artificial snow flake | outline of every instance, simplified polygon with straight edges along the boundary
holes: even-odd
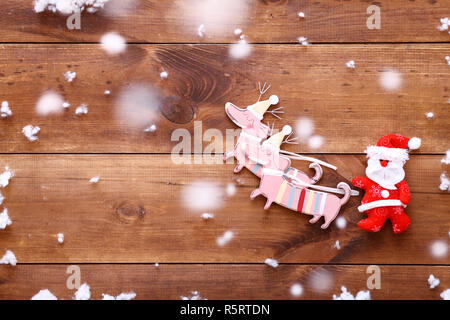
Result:
[[[217,245],[222,246],[223,246],[229,242],[234,236],[234,232],[230,230],[228,230],[221,236],[217,238]]]
[[[8,250],[7,250],[3,257],[0,260],[0,264],[9,264],[13,266],[14,266],[17,264],[17,260],[16,257],[12,251]]]
[[[44,289],[42,290],[41,290],[35,295],[30,299],[32,300],[58,300],[56,296],[54,296],[48,289]]]
[[[160,74],[161,79],[167,79],[168,77],[168,72],[166,71],[162,71]]]
[[[83,11],[86,8],[87,13],[94,13],[98,10],[104,7],[104,5],[110,0],[34,0],[34,10],[36,13],[40,13],[46,10],[56,13],[56,12],[60,13],[64,15],[69,15],[74,13]]]
[[[450,300],[450,289],[447,289],[443,291],[440,295],[440,297],[444,300]]]
[[[341,217],[337,218],[335,222],[337,227],[340,229],[344,229],[346,227],[347,223],[346,219],[344,217]]]
[[[346,62],[346,66],[351,69],[354,69],[355,67],[355,62],[353,60],[349,60],[351,61]]]
[[[9,184],[9,180],[14,176],[14,172],[9,169],[9,167],[5,167],[4,172],[0,174],[0,187],[4,188],[5,187]]]
[[[450,64],[450,56],[446,56],[445,58],[448,64],[449,66]]]
[[[12,112],[10,108],[9,109],[9,105],[8,101],[4,101],[1,103],[0,110],[0,117],[5,118],[11,116],[12,116]]]
[[[440,176],[440,182],[439,189],[443,191],[448,190],[446,191],[450,191],[450,180],[445,173],[442,173]]]
[[[234,43],[230,45],[229,49],[229,53],[232,58],[237,59],[242,59],[248,56],[251,52],[251,46],[242,38],[236,43]]]
[[[305,13],[303,12],[298,12],[299,19],[300,18],[305,18]]]
[[[269,266],[274,267],[272,268],[277,268],[278,266],[279,265],[277,260],[269,258],[267,258],[264,263]]]
[[[66,109],[70,107],[72,105],[70,103],[66,101],[67,102],[63,102],[62,107]]]
[[[43,116],[47,116],[47,115],[60,113],[63,109],[63,105],[64,101],[62,97],[57,93],[51,90],[46,92],[39,98],[39,99],[36,105],[36,111],[38,115]]]
[[[76,72],[68,71],[64,74],[65,79],[67,82],[71,82],[76,78],[77,74]]]
[[[159,263],[156,262],[154,265],[157,269],[159,267]]]
[[[144,132],[155,132],[156,130],[156,126],[157,125],[153,124],[152,125],[144,129]]]
[[[9,216],[8,215],[8,210],[9,209],[5,208],[4,209],[0,214],[0,229],[5,229],[7,225],[8,226],[12,224],[12,222]]]
[[[430,274],[429,279],[428,277],[428,282],[430,289],[434,289],[436,287],[440,284],[440,280],[437,278],[435,278],[433,274]]]
[[[100,176],[96,176],[92,178],[88,181],[92,184],[94,184],[99,182],[100,178]]]
[[[234,30],[234,34],[237,36],[242,34],[242,29],[238,28],[237,28]]]
[[[62,233],[58,233],[57,235],[57,239],[58,243],[62,244],[64,241],[64,234]]]
[[[75,114],[78,115],[87,114],[88,112],[88,106],[85,104],[81,104],[83,105],[78,106],[75,111]]]
[[[297,39],[300,44],[304,46],[308,46],[310,43],[308,42],[306,37],[300,36],[302,37],[298,37]]]
[[[111,91],[109,90],[105,90],[104,93],[106,95],[110,95],[111,93]]]
[[[335,249],[340,250],[341,249],[339,240],[336,240],[335,245],[334,243],[334,248],[337,248]]]
[[[214,218],[214,214],[210,213],[204,213],[201,215],[202,219],[207,220],[212,219]]]
[[[349,292],[347,290],[345,286],[342,286],[341,289],[342,293],[338,296],[337,295],[333,295],[333,300],[371,300],[370,293],[370,291],[359,291],[355,297]]]
[[[313,136],[308,140],[308,144],[310,148],[314,149],[318,149],[319,148],[323,145],[324,139],[322,136],[316,135],[314,136]]]
[[[446,164],[450,164],[450,149],[446,151],[446,155],[441,161],[441,163]]]
[[[181,296],[181,300],[207,300],[206,298],[202,298],[199,293],[198,291],[191,291],[191,295],[190,297],[186,296]]]
[[[102,300],[131,300],[135,298],[136,297],[136,293],[132,292],[128,292],[130,293],[122,293],[115,297],[108,294],[102,294],[103,298]]]
[[[204,36],[205,31],[205,27],[204,24],[202,24],[198,27],[197,32],[198,36],[201,38],[205,37]]]
[[[75,293],[74,299],[77,300],[88,300],[91,298],[91,294],[89,285],[86,283],[85,283],[81,285]]]
[[[448,250],[448,246],[446,242],[441,240],[437,240],[432,243],[430,248],[431,252],[432,255],[436,258],[444,258],[447,254]]]
[[[40,127],[31,125],[26,125],[22,130],[22,132],[27,139],[31,142],[38,140],[38,137],[35,135],[40,131]]]
[[[430,119],[434,118],[434,113],[432,112],[428,112],[426,113],[426,117],[428,120],[432,120]]]
[[[397,90],[401,87],[402,81],[402,77],[400,73],[394,70],[384,70],[384,71],[380,73],[379,80],[381,86],[387,91],[393,91]]]
[[[118,34],[113,32],[106,34],[102,36],[100,40],[102,48],[110,55],[117,55],[124,52],[126,49],[126,42],[124,38]]]
[[[303,287],[298,283],[294,283],[290,288],[290,292],[292,296],[298,297],[302,295],[303,291]]]
[[[444,31],[449,30],[450,23],[450,19],[447,17],[443,18],[440,19],[441,25],[437,27],[440,31]],[[450,31],[449,32],[450,34]]]

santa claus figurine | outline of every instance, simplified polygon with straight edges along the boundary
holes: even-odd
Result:
[[[414,150],[419,148],[421,144],[421,140],[415,137],[410,139],[397,134],[391,134],[381,137],[376,146],[369,146],[365,151],[368,158],[368,165],[365,172],[368,177],[355,177],[352,181],[353,185],[365,190],[365,194],[358,210],[367,214],[368,218],[359,221],[358,226],[363,229],[370,232],[376,232],[380,230],[388,218],[391,221],[394,233],[398,234],[406,230],[410,224],[410,218],[406,215],[404,211],[410,200],[410,193],[409,188],[405,180],[405,173],[403,167],[405,163],[409,158],[408,153],[408,149]]]

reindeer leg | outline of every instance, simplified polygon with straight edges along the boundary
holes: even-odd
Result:
[[[230,158],[234,156],[234,151],[232,151],[224,153],[223,157],[223,161],[225,161]]]
[[[322,229],[326,229],[330,224],[337,216],[339,213],[340,207],[339,207],[334,214],[330,215],[325,214],[324,216],[325,218],[325,223],[321,225],[321,226]]]
[[[314,216],[313,218],[309,220],[309,223],[313,224],[317,222],[321,217],[321,215],[314,215]]]
[[[234,173],[239,173],[243,168],[245,166],[239,163],[235,168],[234,171]]]
[[[268,210],[273,202],[273,199],[267,198],[266,205],[264,206],[264,210]]]
[[[253,200],[258,196],[262,194],[262,193],[258,187],[257,189],[253,190],[250,196],[250,199]]]

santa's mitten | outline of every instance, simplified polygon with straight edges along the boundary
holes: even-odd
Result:
[[[403,205],[408,205],[410,201],[410,192],[408,184],[404,181],[403,181],[396,185],[399,190],[399,198]]]
[[[365,188],[367,185],[368,178],[366,177],[354,177],[352,180],[352,185],[354,185],[354,186],[362,189],[366,189]]]

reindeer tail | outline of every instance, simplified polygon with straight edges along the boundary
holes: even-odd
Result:
[[[340,199],[340,205],[343,206],[349,199],[351,194],[351,190],[350,186],[346,183],[344,182],[340,182],[339,184],[338,182],[337,188],[340,189],[344,190],[345,193],[343,198]]]
[[[323,174],[323,170],[320,164],[314,162],[309,165],[309,168],[313,168],[315,170],[315,174],[313,178],[311,178],[311,184],[314,184],[318,182],[321,178]]]

